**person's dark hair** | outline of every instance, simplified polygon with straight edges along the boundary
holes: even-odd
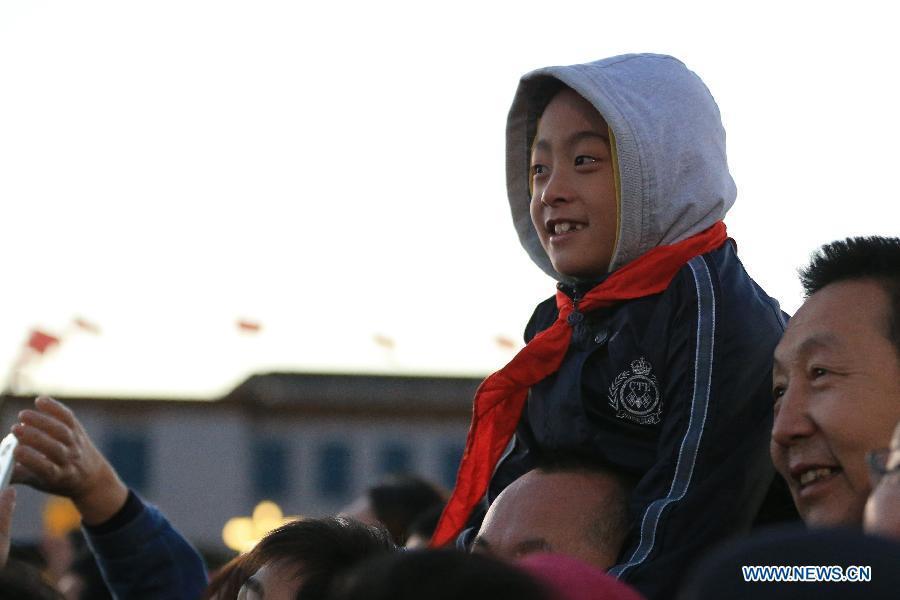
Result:
[[[422,538],[428,540],[432,537],[436,528],[445,505],[442,503],[433,506],[422,513],[412,521],[408,529],[407,541],[413,536],[417,535]]]
[[[282,526],[265,536],[253,550],[248,560],[259,567],[270,562],[296,566],[295,577],[305,578],[297,597],[306,600],[323,598],[334,576],[342,570],[353,566],[370,557],[393,551],[396,547],[385,530],[381,528],[362,524],[350,519],[339,517],[317,519],[305,519],[292,522]]]
[[[888,295],[890,309],[887,326],[887,337],[894,345],[900,358],[900,238],[871,236],[850,238],[833,242],[822,247],[813,255],[810,264],[805,268],[800,270],[800,279],[807,297],[817,292],[829,284],[849,280],[870,279],[880,284]]]
[[[374,517],[387,528],[396,544],[403,545],[408,538],[410,525],[422,513],[437,505],[442,505],[445,501],[445,494],[435,485],[415,476],[405,475],[396,475],[388,478],[381,483],[370,488],[367,493]]]
[[[258,566],[253,563],[254,558],[252,553],[244,554],[235,557],[211,574],[208,585],[201,596],[201,600],[211,600],[215,599],[232,600],[236,598],[244,581],[257,570]]]
[[[549,596],[542,584],[526,572],[489,556],[463,553],[454,549],[408,551],[369,560],[336,581],[328,600],[417,600],[426,598],[430,600],[455,600],[461,598],[469,600],[550,600]]]

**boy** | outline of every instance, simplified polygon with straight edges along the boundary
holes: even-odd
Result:
[[[629,504],[632,525],[618,564],[609,571],[639,588],[648,598],[672,596],[682,571],[711,544],[750,527],[774,476],[767,450],[772,421],[771,356],[785,325],[779,306],[747,276],[721,221],[737,196],[725,156],[725,136],[716,104],[701,80],[675,58],[658,55],[626,55],[583,65],[544,68],[523,76],[509,115],[507,130],[507,183],[513,219],[522,243],[534,262],[559,282],[556,296],[538,305],[525,331],[528,344],[507,367],[485,380],[476,395],[472,426],[455,490],[432,542],[438,546],[455,537],[483,497],[489,504],[505,486],[535,465],[538,457],[550,451],[588,454],[637,479]]]

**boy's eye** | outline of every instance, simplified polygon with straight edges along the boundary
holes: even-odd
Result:
[[[540,164],[536,164],[531,166],[531,173],[532,177],[546,173],[546,167]]]
[[[584,155],[580,155],[575,158],[575,165],[580,166],[591,163],[598,162],[596,158],[590,156]]]

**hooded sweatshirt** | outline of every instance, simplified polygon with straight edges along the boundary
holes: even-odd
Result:
[[[616,149],[620,211],[617,243],[610,267],[611,272],[658,246],[673,244],[700,232],[722,219],[735,201],[736,189],[728,170],[725,146],[725,133],[715,101],[701,79],[673,57],[649,54],[619,56],[586,64],[538,69],[522,78],[510,111],[507,129],[507,185],[512,216],[519,238],[532,260],[550,276],[570,284],[575,281],[555,271],[539,241],[529,213],[530,197],[529,182],[531,146],[541,112],[561,83],[573,89],[592,104],[605,119],[613,135]]]
[[[687,566],[720,540],[749,529],[775,476],[767,451],[772,421],[771,356],[784,328],[785,316],[774,301],[747,274],[737,257],[735,245],[730,239],[719,248],[690,260],[672,279],[665,291],[587,313],[573,328],[572,339],[559,370],[532,386],[514,439],[496,467],[485,500],[489,504],[509,483],[529,470],[547,453],[585,454],[636,480],[629,498],[630,532],[616,565],[609,572],[632,585],[649,598],[670,598]],[[539,241],[529,213],[530,151],[540,114],[560,86],[568,86],[589,101],[607,122],[613,142],[618,195],[617,238],[609,269],[610,274],[655,248],[686,240],[720,222],[735,200],[736,189],[727,167],[724,132],[716,103],[699,77],[673,57],[645,54],[620,56],[582,65],[539,69],[522,77],[510,111],[507,130],[507,183],[512,216],[521,241],[532,260],[574,299],[602,281],[579,281],[556,272]],[[559,313],[554,297],[538,305],[526,329],[526,342],[555,322]]]

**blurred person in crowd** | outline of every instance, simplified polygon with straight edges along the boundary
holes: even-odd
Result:
[[[434,532],[444,507],[443,503],[433,506],[422,513],[413,520],[408,529],[408,536],[404,547],[407,549],[419,549],[427,547]]]
[[[644,600],[643,596],[633,588],[622,582],[598,568],[576,558],[558,554],[536,553],[524,557],[515,564],[519,567],[529,573],[544,584],[550,591],[554,600]]]
[[[56,586],[67,600],[112,600],[112,595],[104,580],[95,557],[80,532],[74,532],[69,537],[75,538],[73,545],[75,551],[72,563],[67,570],[59,579]]]
[[[284,525],[266,535],[249,554],[246,560],[255,570],[242,585],[238,597],[242,600],[311,600],[323,598],[336,575],[370,557],[393,552],[396,548],[387,531],[380,527],[368,525],[343,517],[298,520]],[[225,596],[216,596],[224,600]]]
[[[545,457],[541,466],[525,474],[506,487],[489,508],[472,546],[472,552],[489,554],[508,560],[515,560],[532,553],[558,553],[575,557],[603,570],[615,565],[629,529],[627,502],[631,484],[604,465],[578,456]]]
[[[11,540],[11,529],[15,503],[16,493],[14,488],[7,487],[0,492],[0,598],[7,600],[64,600],[58,591],[44,581],[38,569],[25,563],[9,559]]]
[[[0,569],[0,599],[5,600],[68,600],[59,591],[44,580],[39,569],[32,564],[10,559],[4,568]]]
[[[867,499],[872,491],[866,458],[868,452],[888,445],[893,429],[900,419],[900,238],[858,237],[823,245],[800,275],[808,298],[789,322],[785,334],[774,352],[773,389],[775,417],[770,448],[775,467],[785,479],[804,523],[812,527],[844,526],[861,527]],[[897,476],[893,475],[884,484],[889,486]]]
[[[396,544],[401,547],[406,543],[409,527],[418,516],[437,505],[443,505],[446,499],[446,492],[434,484],[412,475],[393,475],[369,489],[346,508],[342,510],[340,514],[367,524],[380,524],[387,528]]]
[[[811,598],[822,600],[897,599],[900,586],[900,543],[866,535],[859,531],[843,528],[806,529],[797,526],[783,527],[758,532],[748,538],[737,539],[717,549],[692,568],[679,595],[678,600],[807,600]],[[765,570],[756,567],[783,567]],[[865,566],[870,572],[856,568]]]
[[[95,556],[106,584],[117,598],[197,598],[206,586],[206,570],[199,553],[176,531],[156,508],[143,502],[136,494],[125,486],[111,465],[97,449],[79,421],[65,405],[47,397],[38,397],[33,408],[21,411],[12,431],[20,443],[15,452],[16,465],[13,474],[13,482],[26,484],[39,490],[70,498],[80,514],[87,542]]]
[[[448,549],[433,550],[414,550],[376,558],[365,562],[336,581],[328,600],[504,600],[555,600],[548,590],[535,578],[519,568],[489,556],[468,554]]]
[[[900,422],[898,422],[892,438],[890,448],[874,450],[870,455],[870,462],[873,479],[873,491],[869,497],[866,506],[864,516],[864,528],[866,532],[892,538],[900,541]]]

